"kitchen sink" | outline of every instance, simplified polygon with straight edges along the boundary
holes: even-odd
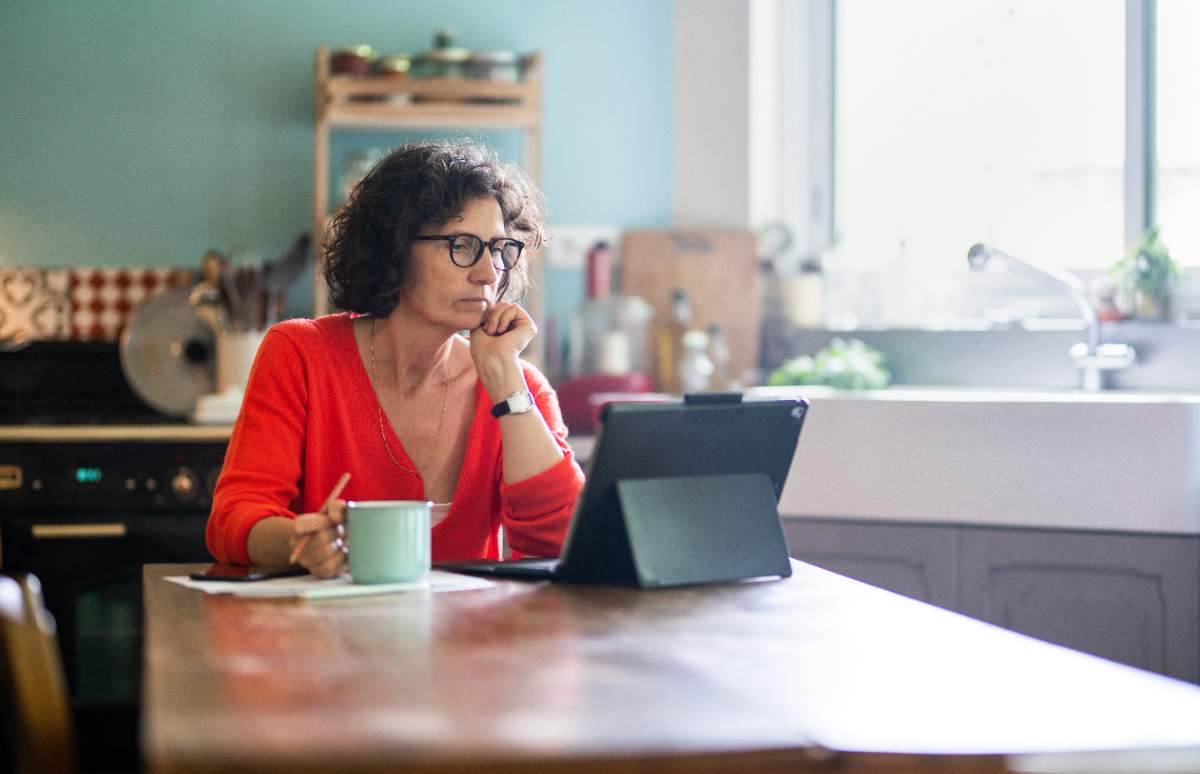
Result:
[[[812,404],[780,503],[781,515],[921,523],[968,524],[1170,534],[1200,534],[1200,395],[1168,392],[1043,390],[897,387],[880,391],[843,392],[824,387],[783,387],[752,389],[751,397],[806,397]]]
[[[884,353],[894,384],[908,386],[932,385],[1037,390],[1070,390],[1080,386],[1080,376],[1068,354],[1072,346],[1084,340],[1085,333],[1079,320],[1028,320],[1022,326],[985,329],[939,330],[905,329],[836,331],[820,329],[799,329],[792,332],[788,343],[792,354],[812,354],[829,344],[833,337],[860,339]],[[1137,354],[1134,366],[1105,375],[1108,388],[1141,391],[1190,391],[1200,393],[1200,370],[1194,366],[1200,359],[1200,326],[1195,322],[1164,324],[1127,321],[1101,325],[1101,341],[1130,345]]]

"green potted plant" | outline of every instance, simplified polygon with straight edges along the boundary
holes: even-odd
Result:
[[[1130,253],[1112,266],[1109,273],[1131,305],[1132,316],[1139,319],[1164,321],[1170,318],[1171,295],[1175,283],[1180,274],[1180,269],[1161,240],[1157,226],[1148,229]]]
[[[891,378],[882,353],[858,339],[843,340],[835,337],[830,344],[813,356],[804,355],[785,362],[768,377],[769,386],[800,385],[828,385],[838,389],[853,390],[883,389],[889,385]]]

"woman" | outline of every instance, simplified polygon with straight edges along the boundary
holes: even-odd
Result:
[[[555,395],[541,373],[518,358],[537,331],[527,312],[506,298],[522,289],[527,252],[541,244],[544,229],[532,189],[521,174],[476,145],[427,143],[400,146],[364,178],[332,223],[325,272],[335,306],[352,312],[280,323],[270,330],[258,353],[216,490],[207,530],[208,548],[219,561],[277,566],[295,561],[319,577],[333,577],[347,568],[342,528],[346,499],[413,499],[434,501],[432,548],[434,561],[498,557],[501,526],[515,552],[556,556],[584,477],[569,448]],[[346,472],[350,482],[329,507],[322,507]]]

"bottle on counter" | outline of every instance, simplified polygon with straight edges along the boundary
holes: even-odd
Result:
[[[653,388],[648,336],[653,310],[643,298],[612,292],[612,253],[607,242],[600,241],[592,245],[586,256],[586,299],[572,317],[567,338],[566,378],[555,386],[564,421],[573,433],[590,433],[595,429],[606,396],[651,392]]]
[[[711,389],[714,369],[713,363],[708,356],[709,336],[700,330],[692,329],[685,332],[681,339],[682,349],[678,363],[677,374],[679,382],[679,391],[685,394],[690,393],[704,392]]]
[[[593,245],[586,257],[586,299],[573,319],[569,340],[568,375],[572,377],[593,374],[619,376],[648,371],[646,360],[646,330],[652,311],[643,298],[612,293],[612,254],[608,243],[601,241]]]
[[[708,333],[708,355],[712,365],[711,389],[718,390],[731,389],[731,367],[730,363],[731,355],[725,330],[720,323],[714,323],[709,326]]]
[[[657,376],[660,391],[671,393],[679,393],[681,388],[678,371],[680,358],[683,351],[683,338],[692,325],[692,308],[689,294],[684,288],[675,288],[672,294],[671,311],[668,321],[658,334],[656,351],[657,359]]]
[[[782,288],[790,322],[798,328],[819,328],[824,324],[825,312],[825,288],[824,275],[821,265],[816,259],[804,260],[800,265],[798,274],[782,279]]]
[[[792,324],[782,288],[782,279],[772,264],[768,264],[764,269],[763,284],[763,308],[759,331],[759,356],[756,365],[763,374],[768,374],[784,362],[795,356],[796,348],[797,328]]]

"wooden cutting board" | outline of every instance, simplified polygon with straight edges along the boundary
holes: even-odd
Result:
[[[746,370],[757,366],[761,309],[761,281],[753,234],[748,231],[724,230],[644,230],[624,233],[621,247],[621,293],[643,297],[652,307],[654,312],[650,342],[652,351],[658,333],[670,318],[670,302],[674,288],[686,288],[692,300],[693,326],[706,330],[713,323],[720,323],[726,331],[731,353],[731,375],[736,377]]]

